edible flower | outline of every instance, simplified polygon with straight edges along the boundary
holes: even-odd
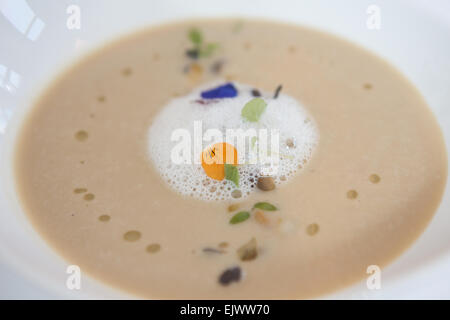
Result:
[[[212,89],[201,92],[201,97],[204,99],[232,98],[237,96],[238,93],[236,88],[235,87],[232,83],[229,83],[222,85]]]

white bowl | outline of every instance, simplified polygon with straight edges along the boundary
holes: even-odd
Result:
[[[220,16],[262,17],[315,27],[354,41],[383,57],[399,68],[420,90],[435,114],[444,133],[448,150],[450,141],[450,89],[450,2],[446,0],[404,0],[352,0],[330,1],[266,0],[252,1],[232,0],[220,1],[204,0],[114,1],[110,0],[76,1],[81,11],[81,29],[70,30],[66,24],[70,1],[50,1],[0,0],[0,132],[1,175],[0,190],[0,298],[125,298],[129,296],[86,276],[82,277],[82,290],[68,290],[66,286],[66,269],[71,261],[65,261],[52,251],[32,227],[21,209],[15,192],[12,168],[12,150],[17,130],[24,113],[32,106],[32,101],[52,78],[66,66],[92,49],[118,36],[146,26],[187,18]],[[450,298],[450,191],[447,187],[441,206],[423,235],[401,257],[382,271],[382,290],[368,290],[365,281],[324,298]],[[381,29],[370,29],[366,26],[368,5],[376,5],[381,11]]]

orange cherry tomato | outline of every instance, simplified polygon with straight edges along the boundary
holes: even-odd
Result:
[[[237,151],[233,145],[224,142],[220,142],[222,143],[217,143],[204,149],[202,153],[202,166],[206,174],[211,178],[217,180],[223,180],[225,177],[225,168],[224,163],[229,164],[238,165],[238,158]]]

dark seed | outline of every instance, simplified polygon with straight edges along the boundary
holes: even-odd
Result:
[[[252,238],[251,240],[242,246],[237,250],[237,253],[239,257],[242,261],[249,261],[253,260],[258,257],[257,243],[255,238]]]
[[[241,278],[241,271],[240,267],[234,267],[227,269],[220,275],[219,279],[219,283],[224,286],[226,286],[233,282],[238,282]]]
[[[186,55],[190,58],[195,60],[198,59],[199,55],[199,50],[197,49],[188,49],[190,50],[186,50]]]
[[[276,88],[275,93],[273,98],[276,99],[277,99],[282,89],[282,85],[280,85]]]
[[[252,89],[251,93],[253,97],[261,97],[261,95],[260,91],[256,89]]]
[[[207,247],[203,249],[203,252],[210,254],[221,254],[225,253],[225,251],[214,248],[208,247]]]
[[[274,180],[272,177],[259,177],[257,181],[257,187],[261,190],[266,191],[270,191],[274,189],[275,189],[275,185]]]
[[[225,62],[223,60],[219,60],[215,62],[211,65],[211,72],[217,74],[221,72],[223,68]]]

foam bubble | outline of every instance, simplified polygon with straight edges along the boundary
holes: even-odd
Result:
[[[280,159],[277,172],[273,176],[276,184],[283,184],[290,180],[310,159],[312,152],[318,141],[318,132],[314,121],[298,101],[282,92],[277,99],[273,99],[273,92],[261,92],[263,98],[268,105],[257,123],[245,121],[240,114],[244,105],[253,98],[251,91],[254,87],[237,83],[233,83],[238,90],[238,96],[234,98],[219,99],[214,101],[207,100],[204,104],[198,102],[201,92],[225,82],[213,82],[200,87],[185,96],[172,99],[160,112],[155,118],[148,132],[148,150],[151,160],[164,181],[173,189],[181,194],[203,200],[225,200],[236,199],[236,195],[245,198],[256,188],[256,183],[258,178],[266,168],[260,164],[246,164],[250,156],[258,153],[259,139],[254,139],[253,144],[249,141],[245,150],[238,149],[240,184],[238,189],[232,181],[224,180],[220,181],[209,178],[204,171],[200,162],[202,150],[208,146],[218,142],[225,142],[226,129],[258,129],[278,129],[279,135],[279,153]],[[171,141],[172,133],[179,129],[186,129],[190,134],[191,139],[190,158],[193,163],[174,164],[171,157],[173,149],[180,141]],[[223,135],[223,139],[214,138],[210,141],[202,141],[201,150],[194,150],[194,124],[197,120],[202,122],[202,134],[209,129],[218,129]],[[240,193],[234,190],[240,189]]]

